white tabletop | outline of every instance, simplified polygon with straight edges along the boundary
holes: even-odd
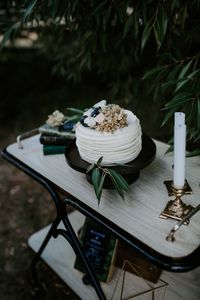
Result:
[[[196,214],[191,220],[188,226],[182,226],[176,234],[176,241],[172,243],[165,240],[166,236],[176,221],[171,219],[164,220],[159,218],[168,201],[174,197],[168,197],[165,185],[162,181],[172,179],[173,175],[172,165],[173,161],[172,154],[164,155],[168,147],[166,144],[156,141],[157,152],[155,160],[147,167],[140,172],[140,176],[138,180],[130,186],[130,191],[125,194],[125,201],[122,200],[115,190],[104,190],[102,194],[101,202],[99,206],[92,185],[87,182],[85,175],[74,170],[68,166],[64,154],[43,156],[42,146],[39,142],[39,135],[35,136],[22,141],[24,148],[19,150],[17,143],[12,144],[7,147],[7,151],[15,157],[57,185],[57,186],[71,194],[102,215],[153,249],[160,253],[174,258],[186,256],[193,252],[199,246],[200,234],[200,214]],[[200,157],[186,158],[186,177],[193,191],[193,195],[186,195],[182,198],[185,203],[194,206],[198,205],[200,200],[200,190],[199,186],[200,180]]]

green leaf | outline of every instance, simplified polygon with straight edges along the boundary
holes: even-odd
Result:
[[[172,11],[177,8],[177,7],[179,4],[180,3],[176,0],[172,0],[171,3],[171,11]]]
[[[173,80],[169,80],[162,84],[162,88],[165,88],[176,84],[177,86],[177,83],[181,83],[185,81],[185,79],[175,79]]]
[[[121,186],[120,188],[116,181],[114,177],[110,174],[110,177],[112,181],[114,186],[116,189],[118,193],[121,197],[124,201],[124,192],[122,188],[121,190]]]
[[[102,162],[103,158],[103,156],[99,158],[97,162],[97,165],[100,166]]]
[[[167,80],[165,81],[174,81],[176,79],[177,81],[177,78],[181,68],[182,68],[180,64],[172,66],[171,70],[169,71],[168,72]],[[174,60],[176,64],[176,60],[174,58]]]
[[[194,71],[188,75],[187,74],[187,78],[191,79],[200,72],[200,69],[198,69]]]
[[[197,108],[194,101],[191,101],[191,103],[188,103],[185,107],[185,111],[187,112],[186,117],[186,122],[188,127],[189,127],[187,132],[189,137],[192,127],[193,129],[194,119],[195,115],[196,117],[196,108]],[[197,105],[197,102],[196,103]]]
[[[0,44],[0,49],[2,49],[5,45],[7,42],[11,37],[15,32],[16,34],[17,29],[19,28],[20,24],[18,21],[17,23],[13,24],[4,34],[3,38]]]
[[[87,168],[86,173],[89,173],[95,166],[95,164],[92,164]]]
[[[183,87],[183,86],[189,82],[189,79],[184,79],[186,80],[181,80],[183,81],[178,83],[174,92],[175,93]]]
[[[52,7],[51,12],[52,17],[54,20],[56,16],[58,11],[58,0],[53,0],[51,4]]]
[[[130,187],[129,186],[127,182],[123,177],[123,176],[114,170],[112,169],[107,169],[110,174],[114,177],[117,183],[122,189],[126,191],[129,190]]]
[[[165,125],[171,118],[176,110],[177,109],[173,109],[169,111],[165,114],[165,116],[161,125],[161,127]]]
[[[25,22],[27,17],[32,13],[33,9],[37,2],[37,0],[31,0],[26,8],[25,13],[24,13],[22,18],[23,20],[23,22]]]
[[[191,157],[200,155],[200,149],[196,149],[192,151],[186,153],[186,157]]]
[[[101,196],[102,194],[103,186],[106,175],[105,171],[104,173],[102,173],[98,188],[97,190],[97,194],[96,194],[98,201],[98,206],[100,203]]]
[[[101,178],[99,168],[93,168],[92,175],[92,182],[95,192],[95,193],[97,197],[98,186],[99,188],[100,178]]]
[[[133,32],[135,39],[138,37],[139,31],[139,23],[138,18],[139,20],[137,13],[134,13],[133,15],[134,21]]]
[[[163,6],[160,5],[160,6],[157,19],[153,26],[154,35],[156,40],[157,46],[157,51],[159,50],[164,40],[167,28],[168,20],[167,16],[163,7]]]
[[[118,185],[114,177],[110,174],[109,174],[114,186],[119,194],[124,201],[124,192]]]
[[[111,171],[111,169],[107,169],[107,171],[111,179],[114,186],[121,197],[123,200],[124,198],[124,190],[127,191],[127,189],[126,184],[128,183],[124,183],[121,179],[118,173],[117,172],[117,176],[116,173]]]
[[[131,28],[133,24],[133,20],[132,16],[129,16],[127,20],[125,25],[123,34],[123,38],[125,38],[131,29]]]
[[[159,17],[161,25],[162,42],[163,42],[167,29],[168,22],[168,18],[162,5],[160,8],[160,12]]]
[[[164,67],[163,66],[161,67],[157,67],[150,70],[146,72],[142,78],[142,79],[146,79],[154,75],[160,71],[162,71]]]
[[[80,113],[79,115],[67,116],[64,117],[64,122],[73,121],[79,121],[80,119]]]
[[[95,15],[96,13],[100,13],[99,12],[107,2],[107,0],[106,0],[102,2],[101,2],[95,9],[92,13],[92,15]]]
[[[159,85],[155,85],[154,91],[153,94],[153,101],[156,102],[157,102],[159,95],[160,90],[160,86]]]
[[[183,79],[185,75],[189,69],[192,63],[192,60],[190,61],[181,69],[178,79]]]
[[[161,46],[161,40],[160,39],[158,26],[156,26],[156,24],[153,26],[153,30],[155,38],[157,45],[157,52]]]
[[[147,42],[150,36],[152,29],[152,24],[151,26],[152,20],[153,19],[150,19],[145,26],[142,36],[141,41],[141,49],[143,50],[145,45],[146,45]]]
[[[92,174],[92,181],[95,188],[97,189],[100,181],[100,173],[99,168],[94,168]]]
[[[191,101],[191,94],[187,94],[183,93],[185,94],[179,94],[175,96],[172,100],[165,104],[164,110],[169,109],[171,109],[179,106],[187,102]]]
[[[84,112],[84,110],[73,108],[67,108],[68,111],[74,112],[80,114],[78,115],[82,115]]]
[[[173,151],[173,147],[174,148],[172,144],[170,147],[169,146],[165,153],[166,154],[167,154]]]
[[[187,83],[189,79],[185,78],[187,79],[183,80],[192,63],[192,60],[190,61],[182,68],[178,77],[178,80],[181,80],[181,82],[178,82],[176,87],[175,92],[177,92],[183,85]]]

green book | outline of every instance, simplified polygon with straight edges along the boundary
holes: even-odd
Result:
[[[58,128],[49,126],[48,124],[45,124],[39,127],[39,132],[42,134],[57,136],[64,136],[68,138],[69,139],[74,139],[75,137],[75,133],[71,131],[70,132],[66,131],[60,131]]]
[[[54,136],[42,134],[40,136],[40,143],[44,145],[48,145],[59,146],[57,145],[61,146],[62,144],[62,146],[66,146],[70,144],[71,143],[71,139],[68,139],[68,137],[62,136]]]
[[[61,154],[65,153],[66,145],[43,145],[43,154],[46,155]]]

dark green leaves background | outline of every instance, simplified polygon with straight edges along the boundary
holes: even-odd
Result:
[[[149,109],[147,116],[150,125],[155,119],[163,119],[163,126],[169,126],[169,135],[173,136],[173,131],[169,124],[173,125],[173,115],[175,111],[182,111],[186,113],[187,131],[187,137],[194,154],[198,153],[200,138],[200,100],[199,96],[200,86],[199,57],[200,41],[199,37],[200,29],[200,1],[195,0],[187,1],[174,0],[170,1],[141,0],[131,1],[70,0],[66,1],[54,0],[29,0],[25,1],[8,1],[7,7],[11,8],[14,13],[0,21],[1,28],[5,33],[2,46],[10,38],[15,38],[20,32],[22,28],[31,28],[37,31],[40,37],[37,43],[41,52],[45,54],[52,62],[54,73],[65,78],[69,81],[79,81],[94,72],[99,80],[104,83],[111,90],[111,101],[122,104],[133,110],[140,116],[140,109]]]

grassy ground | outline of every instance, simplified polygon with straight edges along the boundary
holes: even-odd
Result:
[[[8,163],[0,157],[0,279],[0,300],[4,300],[53,299],[79,299],[44,263],[39,263],[40,277],[43,288],[36,293],[31,284],[31,279],[29,271],[29,264],[33,256],[32,252],[27,246],[26,241],[31,234],[51,222],[54,217],[54,207],[51,199],[47,192],[37,183]],[[63,80],[57,79],[50,74],[50,65],[42,58],[29,51],[15,51],[11,50],[0,54],[0,79],[1,83],[0,90],[0,122],[1,126],[0,133],[0,148],[14,141],[16,137],[20,133],[39,126],[46,120],[47,115],[58,109],[65,113],[65,107],[86,107],[103,98],[109,98],[109,89],[94,79],[90,79],[79,85],[68,84]],[[143,111],[141,107],[138,113],[145,131],[149,134],[160,139],[165,139],[166,135],[162,132],[158,130],[159,126],[159,118],[150,118],[151,112],[151,107]]]

